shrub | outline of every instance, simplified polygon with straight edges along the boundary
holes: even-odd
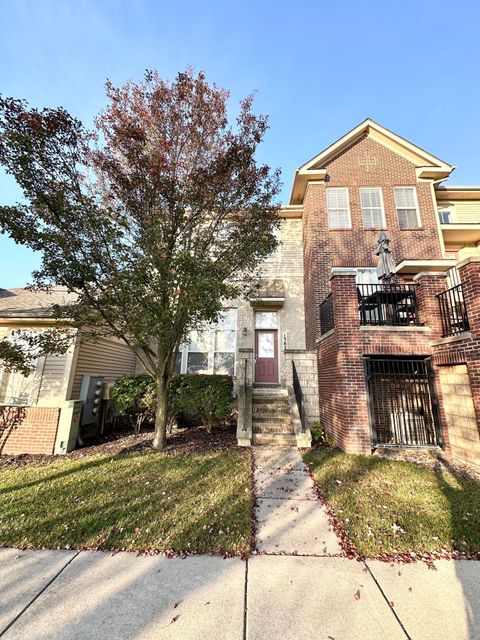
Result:
[[[230,416],[232,408],[232,401],[233,379],[227,375],[186,374],[178,377],[183,379],[178,400],[178,404],[181,411],[190,417],[198,417],[209,432],[224,421]]]
[[[186,374],[173,376],[169,392],[169,412],[168,423],[170,430],[174,422],[181,413],[191,421],[199,420],[206,427],[209,432],[224,421],[231,414],[233,382],[231,376],[219,375]],[[120,415],[130,416],[134,425],[134,429],[138,433],[146,420],[155,420],[155,389],[154,382],[151,376],[147,374],[132,374],[118,378],[114,384],[112,392],[112,398]]]
[[[112,389],[112,398],[119,415],[124,416],[129,416],[132,420],[135,432],[139,433],[143,424],[147,420],[154,420],[155,416],[155,387],[153,378],[148,374],[131,374],[119,377],[115,382]]]

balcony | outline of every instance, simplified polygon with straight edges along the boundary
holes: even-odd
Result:
[[[360,325],[368,325],[405,326],[419,324],[417,310],[415,285],[405,284],[362,284],[357,286],[358,300],[358,307],[360,315]]]

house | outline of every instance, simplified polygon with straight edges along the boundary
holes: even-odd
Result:
[[[63,453],[75,447],[80,418],[82,384],[91,379],[107,383],[112,382],[120,375],[135,372],[136,358],[126,346],[118,341],[104,339],[94,342],[82,340],[81,332],[77,332],[71,345],[64,355],[47,355],[34,362],[30,375],[26,376],[0,368],[0,453],[14,454],[19,453]],[[56,288],[50,293],[18,289],[0,290],[0,339],[10,336],[17,330],[38,332],[56,325],[50,312],[53,305],[67,302],[71,296],[63,288]],[[82,396],[88,397],[88,387]]]
[[[237,441],[244,446],[266,443],[310,446],[312,425],[318,422],[341,449],[365,454],[381,448],[440,448],[455,459],[480,463],[480,186],[463,187],[447,185],[455,167],[376,123],[367,119],[295,171],[289,204],[280,209],[279,248],[264,261],[260,278],[250,299],[227,301],[218,324],[190,334],[177,356],[177,373],[227,373],[234,377],[238,408]],[[38,362],[28,381],[3,380],[1,402],[22,407],[21,427],[12,430],[5,450],[24,451],[27,437],[36,438],[35,451],[62,451],[71,446],[73,405],[80,396],[81,376],[103,376],[107,381],[136,369],[134,358],[123,344],[110,341],[87,344],[79,336],[67,355]],[[47,302],[21,290],[11,290],[0,297],[0,331],[8,332],[19,325],[35,330],[52,323]],[[387,252],[393,260],[393,269],[379,277],[377,254]],[[43,422],[48,423],[49,436],[40,436]]]
[[[480,187],[444,187],[454,167],[368,119],[298,169],[294,177],[290,203],[301,211],[303,231],[306,348],[317,353],[320,423],[345,451],[368,453],[379,447],[442,447],[456,459],[480,463]],[[396,267],[392,282],[378,280],[376,250],[379,232],[385,231]]]

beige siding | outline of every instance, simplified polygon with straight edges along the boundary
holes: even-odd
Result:
[[[438,205],[439,210],[446,209],[452,212],[452,224],[473,223],[480,224],[480,200],[478,201],[453,201],[443,204],[441,201]]]
[[[38,401],[45,400],[46,398],[63,400],[65,391],[65,381],[67,357],[64,353],[63,355],[50,355],[45,358],[43,367],[40,365],[37,375],[41,375],[41,382],[38,397]]]
[[[134,373],[136,364],[136,357],[124,344],[111,340],[103,339],[98,342],[83,342],[80,344],[74,377],[74,381],[72,391],[69,399],[79,399],[82,377],[84,375],[104,376],[107,382],[112,382],[118,377],[125,374]]]

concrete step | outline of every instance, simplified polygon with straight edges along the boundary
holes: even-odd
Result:
[[[261,403],[257,404],[252,404],[252,411],[255,413],[262,413],[277,414],[281,415],[290,413],[290,408],[289,404],[285,403],[279,404],[274,404]]]
[[[296,437],[293,435],[282,434],[272,433],[253,433],[253,444],[258,445],[263,445],[284,446],[288,445],[292,446],[296,446]]]
[[[261,405],[284,406],[289,404],[288,397],[283,397],[273,398],[269,396],[262,397],[258,397],[252,396],[252,405]]]
[[[268,414],[252,413],[252,421],[260,423],[270,423],[274,424],[276,423],[280,424],[291,423],[293,417],[289,414],[282,415],[272,414]]]
[[[252,392],[253,397],[272,397],[277,398],[288,397],[288,393],[285,388],[275,387],[274,388],[270,387],[262,388],[257,387],[253,387]]]
[[[294,435],[293,429],[291,425],[283,425],[285,426],[267,424],[265,425],[253,425],[253,432],[256,434],[273,434]]]

